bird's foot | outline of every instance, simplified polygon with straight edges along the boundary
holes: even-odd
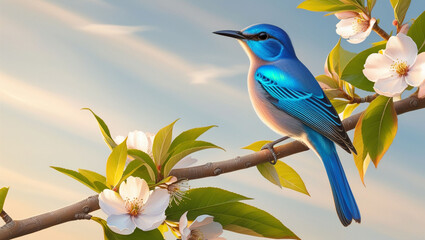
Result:
[[[275,152],[273,147],[274,145],[272,141],[271,143],[269,143],[265,145],[261,148],[261,150],[268,149],[271,153],[273,157],[273,159],[269,162],[273,165],[275,165],[278,159],[277,156],[276,152]]]

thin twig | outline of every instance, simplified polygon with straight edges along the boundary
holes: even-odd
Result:
[[[94,195],[84,200],[66,207],[40,215],[26,219],[13,221],[8,223],[0,228],[0,240],[15,238],[60,224],[70,221],[81,219],[88,219],[89,213],[99,209],[98,195]],[[172,170],[170,174],[181,179],[196,179],[214,176],[255,166],[262,163],[269,162],[273,157],[267,149],[259,152],[254,153],[240,157],[193,167]],[[416,96],[412,96],[394,103],[397,114],[399,114],[425,108],[425,99],[420,99]],[[295,141],[293,142],[279,146],[275,148],[278,158],[282,158],[290,155],[308,150],[308,148],[300,142]],[[359,113],[348,118],[343,121],[344,127],[347,131],[352,130],[356,125],[361,114]]]
[[[6,224],[7,224],[13,221],[13,220],[3,209],[0,213],[0,216]]]
[[[350,101],[351,105],[353,103],[362,103],[369,102],[369,103],[373,101],[378,95],[376,94],[372,94],[374,95],[369,95],[363,98],[359,97],[353,97]]]
[[[373,27],[373,30],[380,36],[385,40],[388,40],[390,37],[390,35],[383,30],[383,29],[379,27],[377,23],[375,23]]]

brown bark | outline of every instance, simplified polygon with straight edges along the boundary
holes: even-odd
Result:
[[[375,23],[374,27],[373,25],[373,30],[380,36],[385,40],[388,40],[390,37],[390,35],[386,33],[383,29],[379,27],[377,23]]]

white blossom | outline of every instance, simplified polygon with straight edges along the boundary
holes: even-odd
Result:
[[[181,240],[225,240],[225,238],[219,237],[223,231],[222,225],[218,223],[213,221],[213,217],[208,215],[203,215],[199,216],[189,225],[187,217],[187,211],[181,217],[179,223],[179,229],[181,236]]]
[[[152,148],[154,137],[155,135],[151,133],[145,133],[141,131],[136,130],[128,133],[127,142],[127,148],[130,149],[136,149],[144,152],[152,156]],[[116,136],[114,140],[117,144],[123,143],[122,142],[126,139],[125,138],[124,136]]]
[[[356,44],[363,42],[370,34],[374,25],[376,22],[376,18],[371,18],[364,14],[365,13],[360,13],[352,11],[344,11],[346,12],[341,12],[334,14],[340,21],[336,26],[336,33],[343,38],[347,39],[347,41],[351,43]]]
[[[152,191],[150,191],[147,182],[140,178],[131,176],[124,182],[120,184],[119,193],[106,188],[102,193],[99,194],[99,204],[101,209],[108,215],[107,224],[111,230],[119,234],[126,235],[133,233],[136,227],[144,231],[149,231],[159,227],[164,221],[166,217],[165,211],[169,204],[169,200],[170,196],[167,190],[159,188]]]
[[[418,50],[414,41],[408,36],[400,32],[397,36],[393,36],[387,41],[386,49],[378,53],[374,53],[367,57],[364,67],[363,73],[370,81],[375,82],[374,86],[374,90],[379,94],[390,97],[398,96],[409,86],[418,87],[425,81],[425,53],[418,54]]]

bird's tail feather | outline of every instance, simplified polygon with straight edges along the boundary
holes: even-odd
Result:
[[[347,180],[342,166],[339,158],[336,151],[334,143],[329,140],[325,137],[321,136],[316,136],[322,141],[314,141],[315,149],[320,156],[325,166],[332,190],[333,195],[336,209],[338,214],[339,219],[344,226],[348,226],[354,218],[355,221],[360,223],[361,219],[360,213],[357,205]]]

